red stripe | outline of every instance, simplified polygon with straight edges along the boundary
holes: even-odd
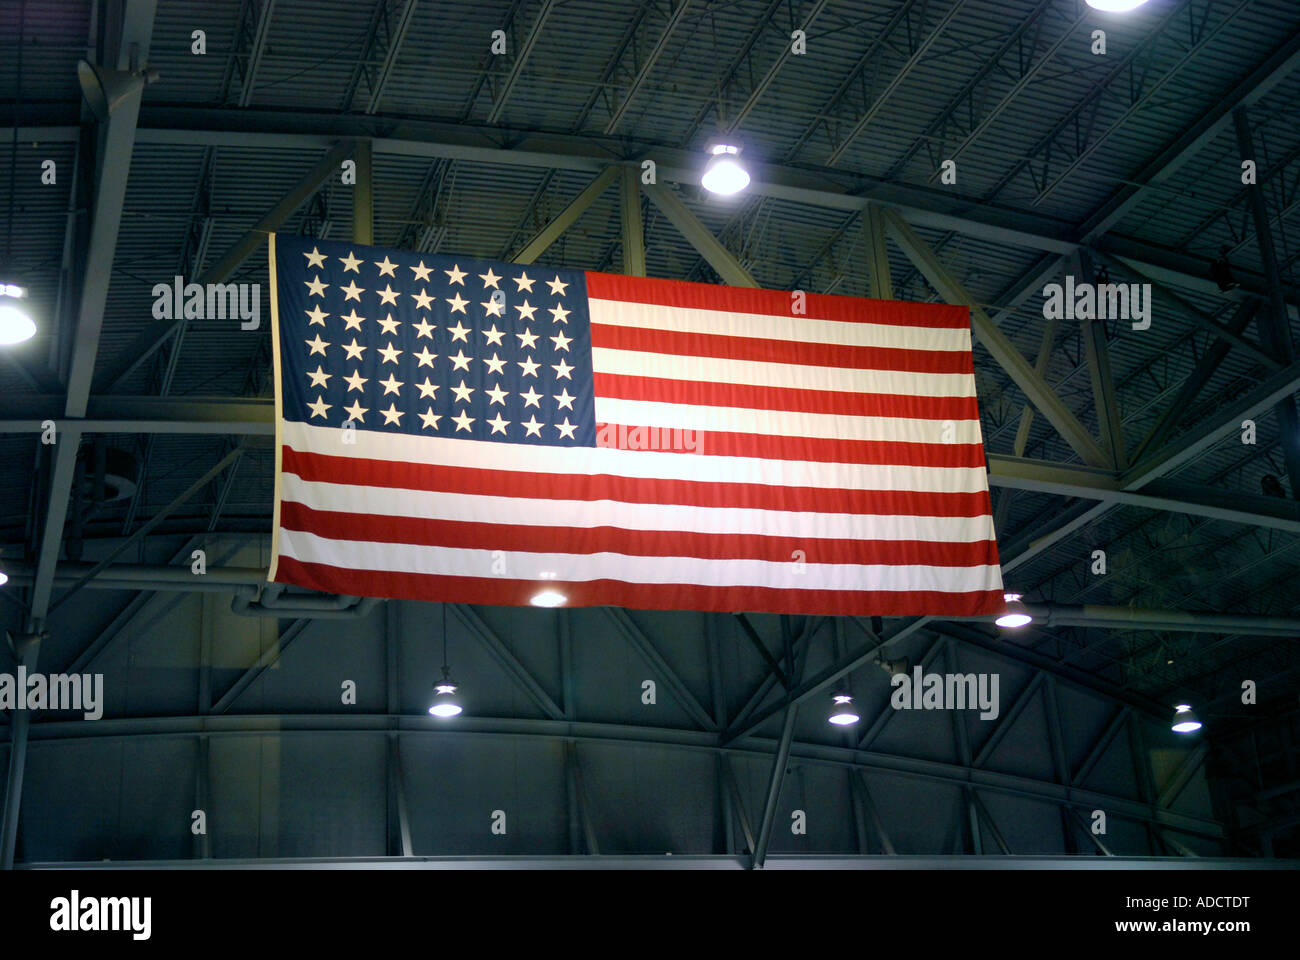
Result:
[[[972,354],[965,351],[939,351],[859,346],[778,340],[621,326],[592,322],[590,326],[592,346],[648,353],[863,370],[881,370],[937,374],[973,374]]]
[[[715,456],[729,456],[776,460],[787,460],[864,465],[886,465],[944,467],[986,467],[983,444],[935,444],[794,437],[760,434],[694,430],[695,449],[690,451],[671,449],[666,451]],[[610,425],[598,422],[596,440],[599,447],[614,447],[615,430],[625,426],[629,432],[639,425]]]
[[[588,501],[611,500],[616,502],[890,516],[976,517],[991,514],[988,492],[952,493],[905,491],[878,491],[624,477],[610,475],[556,474],[362,459],[303,452],[284,445],[281,470],[306,480],[363,486],[517,498]]]
[[[924,541],[867,541],[661,531],[630,530],[613,527],[581,528],[481,523],[317,510],[291,500],[281,504],[281,528],[315,534],[328,539],[408,544],[435,547],[588,555],[599,553],[614,553],[629,556],[756,560],[780,563],[919,565],[958,567],[998,564],[996,542],[951,543]]]
[[[944,420],[978,420],[979,414],[977,397],[939,397],[849,392],[677,380],[598,372],[594,374],[595,396],[629,400],[842,415]]]
[[[333,593],[416,600],[511,606],[524,606],[544,586],[565,593],[568,608],[609,605],[641,610],[676,609],[707,611],[844,615],[976,617],[1003,613],[1006,605],[1000,590],[975,592],[794,590],[754,587],[705,587],[687,584],[630,584],[610,579],[577,583],[446,576],[340,568],[281,556],[275,581]]]
[[[765,290],[650,278],[642,278],[593,272],[586,272],[588,298],[626,301],[674,307],[683,307],[787,317],[792,316],[793,297],[790,291]],[[970,327],[968,307],[942,304],[905,302],[805,293],[806,317],[845,322],[957,329]]]

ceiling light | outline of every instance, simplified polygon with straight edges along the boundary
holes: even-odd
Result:
[[[459,715],[463,709],[457,696],[457,686],[445,673],[442,682],[434,684],[434,697],[428,711],[433,716],[447,718]]]
[[[1174,723],[1170,727],[1173,732],[1184,733],[1191,733],[1200,729],[1202,724],[1189,704],[1180,704],[1175,707]]]
[[[1128,12],[1146,3],[1148,0],[1084,0],[1089,6],[1100,11],[1109,12]]]
[[[442,681],[435,682],[433,689],[434,696],[428,710],[429,714],[436,717],[447,718],[459,715],[463,709],[457,695],[458,687],[451,678],[447,660],[447,605],[444,601],[442,605],[442,628],[443,650]]]
[[[11,345],[31,339],[36,334],[36,325],[28,313],[14,301],[23,298],[26,293],[25,289],[18,285],[7,283],[0,283],[0,345]]]
[[[1006,628],[1018,628],[1032,622],[1032,617],[1025,606],[1021,601],[1021,594],[1007,593],[1003,597],[1007,604],[1007,610],[995,620],[996,625]]]
[[[707,190],[720,195],[732,195],[744,189],[750,182],[750,175],[738,161],[739,147],[731,144],[719,143],[710,147],[711,155],[700,182]]]
[[[833,705],[828,720],[831,724],[843,726],[857,723],[860,718],[858,713],[852,706],[852,697],[846,694],[837,694],[832,697]]]
[[[554,590],[543,590],[533,596],[529,602],[533,605],[544,607],[556,607],[564,604],[567,599],[565,595]]]
[[[8,580],[8,576],[2,571],[0,571],[0,586],[4,585]]]

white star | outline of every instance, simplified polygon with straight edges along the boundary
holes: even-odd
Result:
[[[396,335],[396,328],[400,325],[400,321],[394,320],[390,312],[385,318],[377,321],[381,327],[382,332],[389,335]]]
[[[379,269],[379,276],[388,276],[396,278],[394,272],[398,264],[393,263],[385,256],[384,260],[380,262],[374,262]]]
[[[485,288],[489,286],[499,289],[498,282],[502,278],[494,273],[490,267],[487,273],[478,275],[484,282]]]
[[[504,436],[506,433],[505,428],[511,421],[504,421],[498,411],[494,419],[485,421],[492,427],[491,433],[495,434],[499,432]]]
[[[457,416],[452,418],[457,425],[457,431],[464,430],[469,432],[471,423],[477,418],[470,418],[464,410]]]
[[[431,383],[427,375],[424,382],[416,385],[420,393],[420,398],[435,398],[436,392],[439,386]]]
[[[314,402],[310,402],[306,405],[312,410],[312,417],[317,417],[326,418],[326,411],[331,408],[331,404],[324,403],[323,397],[318,396]]]
[[[308,260],[309,267],[319,268],[323,269],[325,256],[318,251],[318,246],[314,246],[313,251],[309,253],[303,253]]]
[[[552,369],[556,371],[557,379],[572,379],[570,374],[574,367],[567,364],[562,357],[558,365],[550,365]]]
[[[312,310],[304,311],[309,318],[309,325],[318,325],[325,326],[325,320],[328,315],[317,305]]]
[[[421,366],[433,366],[433,360],[437,358],[438,354],[433,354],[429,352],[426,345],[420,352],[412,354],[418,359],[417,368]]]
[[[464,370],[468,372],[468,364],[474,358],[467,357],[463,354],[463,350],[458,350],[457,356],[448,356],[454,365],[453,370]]]
[[[560,438],[566,437],[570,439],[576,439],[574,433],[577,425],[571,424],[566,416],[565,420],[563,424],[554,424],[555,428],[560,432]]]
[[[536,436],[541,438],[540,430],[544,424],[536,420],[536,416],[532,416],[529,421],[520,423],[526,428],[526,436]]]
[[[542,395],[537,393],[530,385],[528,392],[521,394],[525,402],[525,407],[531,406],[539,408],[539,401]]]
[[[549,309],[553,316],[553,322],[564,323],[567,325],[567,317],[571,311],[566,310],[561,304]]]
[[[319,275],[310,281],[304,281],[304,283],[309,289],[312,296],[323,296],[324,290],[330,285],[321,283]]]
[[[526,298],[522,305],[516,307],[520,315],[520,319],[526,319],[531,321],[535,318],[533,316],[538,308],[529,305]]]
[[[433,429],[437,428],[438,422],[441,418],[441,415],[437,415],[432,412],[432,407],[419,414],[423,426]]]
[[[425,266],[422,259],[418,265],[410,268],[414,272],[416,280],[425,281],[427,282],[432,269]]]
[[[492,389],[484,391],[486,395],[492,398],[489,403],[492,404],[500,404],[504,406],[504,398],[510,394],[500,389],[499,382]]]
[[[397,359],[404,351],[393,348],[393,343],[389,342],[386,346],[379,349],[378,351],[383,358],[383,363],[397,363]]]
[[[381,297],[381,303],[390,303],[396,305],[397,298],[400,294],[396,291],[392,290],[390,283],[383,291],[376,290],[375,292]]]
[[[348,355],[348,359],[355,359],[360,361],[362,358],[362,354],[367,347],[364,345],[359,345],[354,337],[351,344],[346,344],[342,345]]]
[[[468,344],[466,337],[467,333],[470,332],[468,328],[463,327],[458,320],[457,327],[448,328],[452,336],[453,342],[460,340]]]
[[[324,372],[319,363],[315,371],[307,371],[307,375],[311,378],[313,387],[327,388],[327,382],[332,375]]]
[[[360,407],[359,400],[354,399],[351,406],[342,408],[349,414],[349,419],[358,423],[362,423],[365,414],[368,412],[369,408]]]
[[[466,275],[464,272],[460,271],[458,265],[454,264],[452,270],[443,271],[449,276],[449,284],[458,284],[464,286],[463,279]]]
[[[347,258],[338,258],[344,265],[344,272],[351,271],[359,274],[359,265],[362,261],[354,256],[350,250]]]
[[[391,393],[400,397],[400,388],[405,384],[395,379],[394,375],[390,372],[388,379],[379,381],[380,385],[384,387],[384,395]]]
[[[426,337],[432,339],[432,331],[437,327],[428,323],[426,319],[421,319],[419,323],[413,324],[413,328],[417,331],[418,336]]]
[[[357,314],[354,308],[348,316],[341,315],[341,319],[345,320],[345,331],[349,329],[353,329],[360,332],[361,328],[360,325],[364,318]]]
[[[537,376],[536,371],[539,365],[531,360],[531,357],[527,357],[525,361],[517,362],[523,370],[520,376]]]
[[[419,294],[414,295],[413,298],[416,302],[419,309],[428,310],[430,304],[435,298],[427,294],[426,290],[422,289]]]
[[[480,303],[485,311],[487,316],[504,316],[504,302],[494,299]]]
[[[354,281],[350,281],[349,286],[339,288],[345,292],[345,301],[350,300],[354,300],[360,303],[360,293],[365,292],[364,288],[359,288]]]
[[[567,387],[562,390],[560,395],[553,397],[557,402],[557,411],[560,409],[566,409],[573,410],[573,401],[577,398],[568,394]]]
[[[501,338],[505,335],[504,332],[498,331],[494,323],[490,330],[485,331],[481,331],[487,339],[487,343],[492,345],[501,346]]]
[[[553,281],[546,281],[551,289],[551,293],[559,296],[563,296],[567,289],[568,283],[561,281],[557,275]]]
[[[458,386],[452,387],[452,391],[456,394],[456,402],[469,402],[469,397],[475,390],[466,386],[463,378]]]
[[[369,378],[360,377],[359,370],[353,372],[352,375],[343,378],[349,385],[348,392],[355,390],[364,394],[364,385]]]
[[[536,341],[538,339],[537,335],[532,334],[530,329],[526,328],[524,333],[520,334],[514,334],[521,340],[520,348],[533,349]]]
[[[403,415],[405,411],[398,411],[395,406],[395,403],[390,402],[390,407],[386,410],[378,411],[385,417],[385,425],[391,423],[400,425],[400,419]]]
[[[555,349],[558,351],[563,351],[568,352],[568,344],[573,341],[569,338],[565,337],[562,332],[550,338],[555,344]]]
[[[459,296],[459,291],[453,298],[447,299],[447,303],[449,304],[452,312],[457,312],[466,313],[465,307],[469,301],[464,299]]]
[[[517,285],[517,292],[527,291],[532,293],[532,286],[536,281],[527,277],[526,271],[521,273],[520,277],[514,279]]]
[[[506,361],[499,359],[498,354],[494,352],[492,358],[483,361],[491,372],[500,375],[504,366]]]
[[[325,348],[332,344],[322,341],[318,333],[313,340],[308,340],[304,341],[310,348],[309,356],[318,353],[322,356],[325,356]]]

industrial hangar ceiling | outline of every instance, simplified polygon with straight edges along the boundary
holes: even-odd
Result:
[[[1106,14],[1079,0],[666,0],[656,3],[550,0],[473,3],[385,0],[45,3],[29,0],[0,10],[3,37],[5,267],[39,325],[35,338],[0,351],[4,489],[0,562],[10,577],[5,612],[18,632],[34,613],[67,663],[134,595],[65,647],[53,628],[65,590],[75,608],[111,582],[119,591],[164,587],[156,568],[204,535],[256,546],[270,531],[275,462],[266,237],[272,231],[425,252],[771,289],[969,305],[983,434],[1003,577],[1036,618],[1014,633],[987,622],[890,619],[837,626],[835,656],[788,696],[817,696],[870,660],[840,659],[842,640],[926,638],[996,653],[1154,715],[1185,699],[1207,714],[1230,714],[1250,678],[1273,713],[1294,716],[1300,598],[1300,442],[1295,411],[1299,241],[1290,238],[1300,179],[1300,12],[1291,0],[1153,0],[1129,14]],[[261,324],[151,316],[155,285],[177,277],[262,284]],[[1072,301],[1056,316],[1046,289],[1068,277],[1133,287],[1132,314],[1076,319]],[[699,185],[708,146],[720,137],[737,142],[753,180],[737,195],[719,198]],[[88,101],[81,59],[139,77],[138,88]],[[780,695],[750,713],[750,729],[780,730]],[[756,635],[752,666],[780,667]],[[41,442],[48,421],[65,430],[64,446]],[[775,618],[759,631],[779,647]]]

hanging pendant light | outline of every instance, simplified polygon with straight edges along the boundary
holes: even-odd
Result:
[[[458,693],[458,687],[451,677],[447,660],[447,637],[446,602],[442,603],[442,627],[443,649],[442,680],[434,684],[432,701],[428,709],[430,715],[442,718],[449,718],[461,714],[463,710]]]

